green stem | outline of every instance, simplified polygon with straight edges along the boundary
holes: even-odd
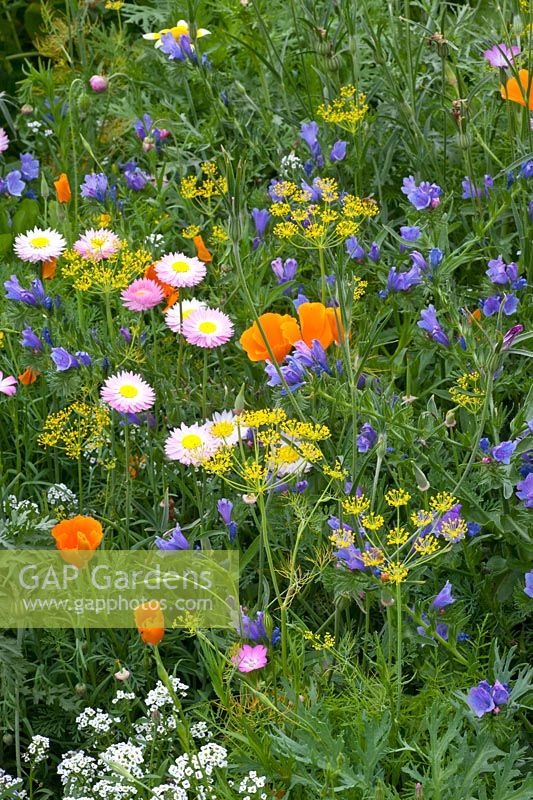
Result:
[[[399,720],[401,707],[402,689],[402,654],[403,647],[402,614],[402,596],[401,583],[397,583],[396,588],[396,601],[397,623],[397,648],[396,652],[397,668],[397,692],[396,715],[397,722]]]
[[[261,533],[261,540],[262,546],[266,555],[273,587],[281,614],[281,644],[283,671],[287,676],[287,625],[286,610],[282,601],[281,595],[273,561],[272,552],[270,546],[264,497],[261,492],[258,496],[258,505],[260,513]]]

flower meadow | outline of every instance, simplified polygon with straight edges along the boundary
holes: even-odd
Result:
[[[28,4],[14,0],[1,9],[2,89],[0,96],[0,551],[57,550],[72,569],[83,569],[97,551],[237,551],[240,562],[238,622],[231,628],[205,628],[193,613],[179,622],[159,607],[138,605],[129,628],[3,628],[0,632],[0,799],[127,800],[333,800],[532,800],[531,754],[533,565],[533,418],[531,300],[533,274],[533,4],[527,1],[375,0],[216,0],[50,0]]]

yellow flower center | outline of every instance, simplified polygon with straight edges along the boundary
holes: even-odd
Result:
[[[184,261],[177,261],[172,264],[172,268],[174,272],[179,273],[184,273],[189,271],[190,267],[188,263]]]
[[[202,321],[199,326],[199,331],[203,333],[209,334],[215,332],[217,328],[216,324],[210,321]]]
[[[144,297],[148,294],[147,290],[140,288],[142,289],[137,289],[135,292],[135,296],[139,298],[143,298]]]
[[[48,246],[50,242],[49,238],[44,236],[37,236],[32,239],[30,243],[32,246],[39,249]]]
[[[123,397],[130,399],[135,397],[139,394],[139,390],[135,386],[126,384],[121,386],[119,390],[119,394]]]
[[[186,449],[190,450],[191,449],[195,449],[201,446],[202,442],[201,437],[197,434],[186,434],[182,440],[182,446]]]
[[[182,319],[184,320],[195,310],[197,309],[193,308],[190,308],[188,309],[182,309]]]
[[[211,427],[211,434],[216,437],[220,438],[224,438],[229,436],[233,433],[235,426],[234,422],[228,421],[219,421],[221,422],[214,423]]]
[[[101,237],[95,237],[91,239],[91,245],[96,248],[100,248],[104,245],[106,241],[105,238]]]

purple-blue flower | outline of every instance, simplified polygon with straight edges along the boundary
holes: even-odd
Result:
[[[494,459],[502,464],[509,465],[511,457],[517,446],[517,442],[513,441],[504,441],[491,449],[491,454]]]
[[[342,140],[337,140],[334,144],[330,152],[330,161],[335,162],[342,161],[346,156],[347,142]]]
[[[1,193],[8,192],[12,197],[20,197],[25,187],[25,183],[21,178],[21,172],[18,170],[11,170],[6,177],[5,181],[1,181],[0,191]]]
[[[360,245],[356,236],[352,235],[353,236],[348,237],[345,242],[347,254],[353,259],[363,259],[365,256],[365,252],[362,246]]]
[[[51,356],[52,360],[56,366],[57,371],[62,372],[66,371],[70,369],[79,367],[79,363],[77,359],[64,348],[60,347],[54,347],[51,351]]]
[[[419,268],[414,264],[408,272],[397,272],[396,267],[391,267],[388,275],[387,288],[390,291],[396,292],[409,290],[414,286],[422,284],[422,276]]]
[[[525,584],[524,591],[527,596],[533,599],[533,569],[525,574],[524,579],[525,577]]]
[[[413,242],[417,240],[421,235],[421,229],[417,226],[400,226],[400,234],[402,239],[407,242]]]
[[[171,532],[170,538],[167,533],[166,537],[156,537],[155,542],[156,547],[160,550],[185,550],[190,549],[190,545],[187,539],[182,532],[178,523]]]
[[[312,157],[315,162],[317,167],[321,168],[323,165],[323,160],[321,148],[317,138],[318,134],[318,124],[314,121],[307,123],[302,123],[300,133],[301,138],[308,146]]]
[[[442,262],[443,256],[443,251],[436,247],[430,250],[429,255],[429,261],[432,268],[435,269]]]
[[[434,208],[438,206],[440,202],[440,197],[442,193],[442,189],[437,184],[424,181],[417,185],[412,175],[403,179],[403,185],[401,189],[413,206],[419,211],[428,208]]]
[[[442,328],[436,317],[436,311],[433,305],[431,303],[427,309],[423,309],[421,312],[421,320],[417,322],[418,327],[428,332],[433,340],[434,341],[447,347],[451,344],[448,337]]]
[[[32,349],[35,351],[39,351],[42,349],[43,345],[40,339],[34,332],[31,327],[27,326],[22,332],[22,338],[20,343],[23,347],[27,347]]]
[[[39,161],[33,158],[32,154],[26,153],[20,156],[20,168],[21,174],[24,180],[29,181],[39,177]]]
[[[527,179],[533,177],[533,160],[529,160],[523,164],[520,168],[519,172],[519,176]]]
[[[437,595],[432,602],[432,607],[436,609],[441,609],[445,607],[454,603],[455,599],[452,595],[452,585],[448,579],[444,586]]]
[[[499,711],[499,706],[507,703],[509,699],[509,686],[496,681],[492,687],[486,680],[479,682],[477,687],[471,688],[469,692],[466,700],[471,709],[479,719],[486,713]]]
[[[369,423],[364,423],[362,426],[356,441],[358,452],[363,453],[367,452],[376,444],[378,435]]]
[[[466,175],[462,183],[462,187],[463,191],[462,196],[463,199],[479,199],[489,196],[489,192],[493,187],[493,178],[487,174],[484,177],[484,184],[483,189],[476,187],[472,181]]]
[[[529,472],[523,480],[517,483],[515,495],[520,499],[524,501],[525,508],[533,508],[533,472]]]
[[[494,284],[503,285],[516,281],[518,277],[518,266],[514,261],[507,265],[506,265],[501,254],[497,259],[493,259],[488,262],[488,268],[485,273]]]
[[[380,249],[377,243],[373,242],[370,248],[368,255],[371,261],[375,263],[379,262],[380,254]]]
[[[282,258],[278,257],[271,262],[271,267],[277,279],[278,284],[281,285],[294,279],[297,271],[298,265],[296,259],[291,258],[287,259],[283,262]]]
[[[362,556],[361,550],[352,544],[347,547],[343,547],[333,552],[338,561],[344,563],[347,568],[352,571],[366,569]]]
[[[262,238],[271,215],[267,209],[262,209],[254,208],[252,211],[252,216],[256,230],[257,236],[260,238]]]
[[[108,188],[108,179],[104,173],[91,173],[85,175],[84,183],[81,184],[80,188],[81,196],[90,199],[95,199],[100,202],[104,202],[105,201]]]

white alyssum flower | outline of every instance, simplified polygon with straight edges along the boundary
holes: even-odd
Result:
[[[208,739],[212,738],[212,732],[208,728],[206,721],[199,721],[194,723],[190,727],[190,733],[193,738],[200,739]]]
[[[27,793],[22,787],[22,780],[9,775],[6,771],[0,768],[0,797],[16,798],[16,800],[25,800],[27,797]]]
[[[135,700],[136,696],[134,692],[129,692],[118,689],[114,697],[111,702],[115,705],[120,702],[124,700]]]
[[[110,731],[114,722],[119,722],[120,720],[111,716],[100,708],[94,709],[90,707],[86,707],[76,718],[76,723],[79,729],[90,729],[98,734],[103,734]]]
[[[50,748],[50,738],[39,735],[34,735],[32,738],[27,750],[22,759],[28,763],[37,764],[45,760]]]
[[[83,751],[69,751],[64,754],[57,768],[57,772],[64,786],[74,781],[77,783],[85,783],[89,781],[96,775],[97,767],[97,763],[95,759],[87,754]]]
[[[158,681],[154,689],[149,692],[145,700],[146,705],[150,711],[159,710],[167,705],[173,706],[174,702],[168,690],[161,681]],[[184,684],[176,677],[171,676],[170,681],[177,696],[186,697],[187,695],[188,685]]]
[[[104,763],[108,769],[114,770],[115,765],[124,769],[133,777],[138,779],[142,777],[143,773],[141,766],[144,761],[144,755],[143,748],[130,742],[120,742],[110,746],[100,754],[100,758]]]

